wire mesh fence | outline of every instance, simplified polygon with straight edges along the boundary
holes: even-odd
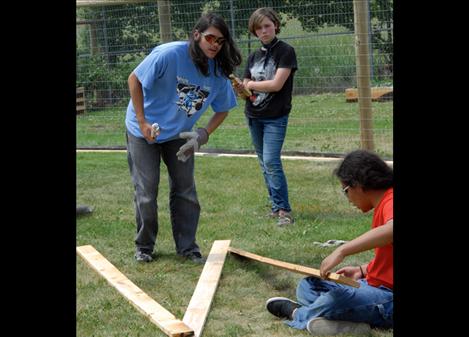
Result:
[[[203,12],[212,11],[219,13],[224,17],[243,56],[243,62],[236,71],[239,77],[243,73],[248,54],[260,47],[260,42],[248,32],[248,18],[256,8],[268,6],[274,8],[282,17],[281,33],[277,36],[294,47],[297,55],[298,67],[294,80],[294,95],[287,136],[283,150],[313,153],[343,153],[360,147],[360,116],[358,103],[346,103],[345,90],[357,87],[356,55],[353,1],[313,0],[270,1],[238,0],[198,1],[167,1],[170,10],[171,40],[186,40],[194,25]],[[125,112],[130,98],[127,86],[127,78],[132,71],[155,46],[163,43],[160,26],[161,17],[157,1],[81,1],[77,0],[77,33],[76,38],[77,52],[77,88],[84,88],[86,112],[77,114],[77,146],[124,146],[124,126]],[[360,0],[368,3],[370,53],[369,57],[371,87],[393,87],[393,35],[392,0]],[[239,104],[214,134],[206,148],[222,150],[252,150],[243,112],[243,103],[240,99]],[[372,102],[373,112],[372,116],[375,151],[392,158],[393,111],[392,104],[388,97]],[[203,116],[209,117],[210,111]],[[203,117],[198,123],[205,122]]]

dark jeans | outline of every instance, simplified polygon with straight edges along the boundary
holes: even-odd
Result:
[[[201,252],[195,239],[200,213],[200,207],[197,196],[194,178],[194,155],[185,162],[177,160],[176,153],[185,140],[178,139],[159,144],[150,144],[143,138],[136,137],[127,132],[126,135],[128,155],[128,164],[135,191],[134,198],[137,232],[135,239],[136,249],[144,252],[151,253],[155,247],[158,230],[158,204],[157,200],[160,177],[160,164],[162,158],[166,166],[169,177],[169,205],[173,236],[175,242],[177,255],[186,255],[192,252]]]

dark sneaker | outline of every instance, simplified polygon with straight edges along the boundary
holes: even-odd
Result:
[[[371,334],[371,328],[369,324],[361,322],[356,322],[335,320],[331,320],[321,317],[317,317],[310,320],[307,324],[307,330],[310,334],[318,336],[326,336],[342,334],[367,335]]]
[[[152,253],[148,253],[140,251],[137,251],[134,256],[137,262],[152,262],[155,257],[156,259],[156,255]]]
[[[202,253],[196,252],[192,252],[184,256],[184,258],[188,259],[197,264],[205,264],[206,260],[201,254]]]
[[[283,318],[291,320],[293,312],[296,308],[300,307],[300,304],[291,300],[287,298],[281,297],[276,297],[266,300],[266,309],[272,314],[280,318]]]

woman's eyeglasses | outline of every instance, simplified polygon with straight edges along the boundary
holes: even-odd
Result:
[[[207,33],[201,33],[201,35],[203,35],[205,39],[210,45],[214,45],[216,43],[221,46],[222,46],[225,41],[226,41],[225,38],[221,37],[216,37],[215,35]]]
[[[343,189],[342,187],[342,191],[346,197],[348,194],[348,190],[350,187],[350,185],[345,186]]]

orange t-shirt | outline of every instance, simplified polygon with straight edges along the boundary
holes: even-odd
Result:
[[[393,245],[392,243],[385,246],[375,248],[375,256],[368,265],[366,279],[369,284],[376,287],[382,285],[391,289],[393,289]],[[377,206],[374,211],[372,222],[372,228],[375,228],[384,224],[393,218],[393,188],[389,188],[384,194],[380,202]]]

